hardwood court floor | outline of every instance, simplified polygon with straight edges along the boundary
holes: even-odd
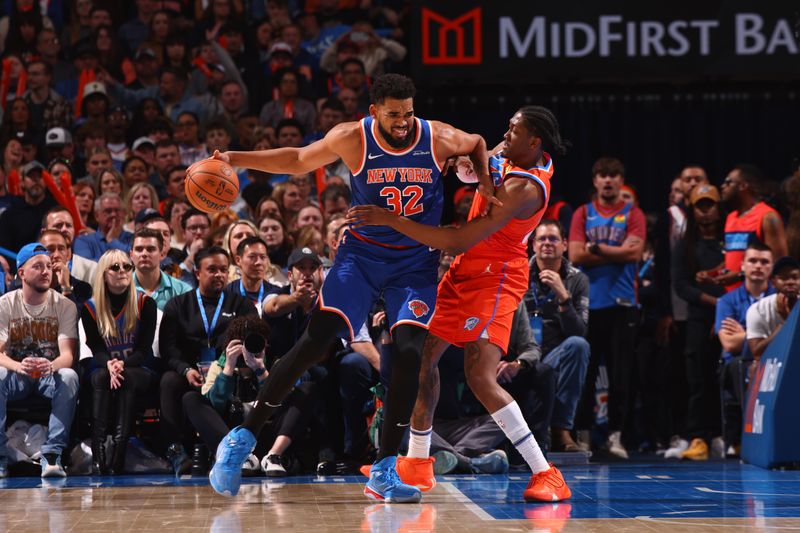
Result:
[[[732,462],[623,464],[567,466],[562,469],[574,495],[569,502],[554,504],[526,504],[520,498],[529,476],[515,473],[505,476],[441,476],[436,487],[425,495],[420,505],[385,505],[365,499],[361,477],[308,478],[289,478],[274,483],[263,478],[248,479],[236,499],[215,495],[205,479],[158,476],[130,476],[114,478],[74,477],[53,482],[32,478],[9,478],[0,482],[0,532],[65,532],[96,533],[109,531],[160,532],[327,531],[379,532],[462,531],[585,531],[608,532],[757,531],[800,530],[800,471],[768,471]]]

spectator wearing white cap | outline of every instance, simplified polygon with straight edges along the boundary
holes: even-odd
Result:
[[[107,117],[110,101],[105,84],[99,81],[93,81],[86,84],[83,89],[81,105],[81,123],[90,122],[105,125],[107,122]]]
[[[45,137],[45,147],[48,160],[60,158],[70,162],[75,158],[75,149],[71,133],[63,127],[54,127],[47,131]]]
[[[131,146],[132,155],[140,158],[146,162],[150,171],[154,168],[155,154],[155,142],[147,136],[143,136],[136,139]]]

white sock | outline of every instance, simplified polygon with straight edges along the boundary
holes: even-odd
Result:
[[[548,470],[550,467],[526,422],[516,401],[513,401],[491,415],[494,420],[526,461],[534,474]]]
[[[419,458],[428,459],[430,451],[432,427],[425,430],[418,430],[411,427],[410,430],[410,434],[408,452],[407,456],[413,458]]]

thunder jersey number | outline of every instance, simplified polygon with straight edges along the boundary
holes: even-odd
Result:
[[[420,213],[424,211],[424,207],[420,202],[424,193],[422,187],[415,185],[411,185],[405,187],[402,191],[397,187],[389,186],[383,187],[380,192],[380,196],[386,198],[387,205],[392,212],[397,215],[412,216]]]

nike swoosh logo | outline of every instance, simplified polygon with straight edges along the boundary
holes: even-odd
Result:
[[[381,157],[386,154],[379,154],[375,155],[371,154],[368,154],[368,159],[370,160],[375,159]]]

